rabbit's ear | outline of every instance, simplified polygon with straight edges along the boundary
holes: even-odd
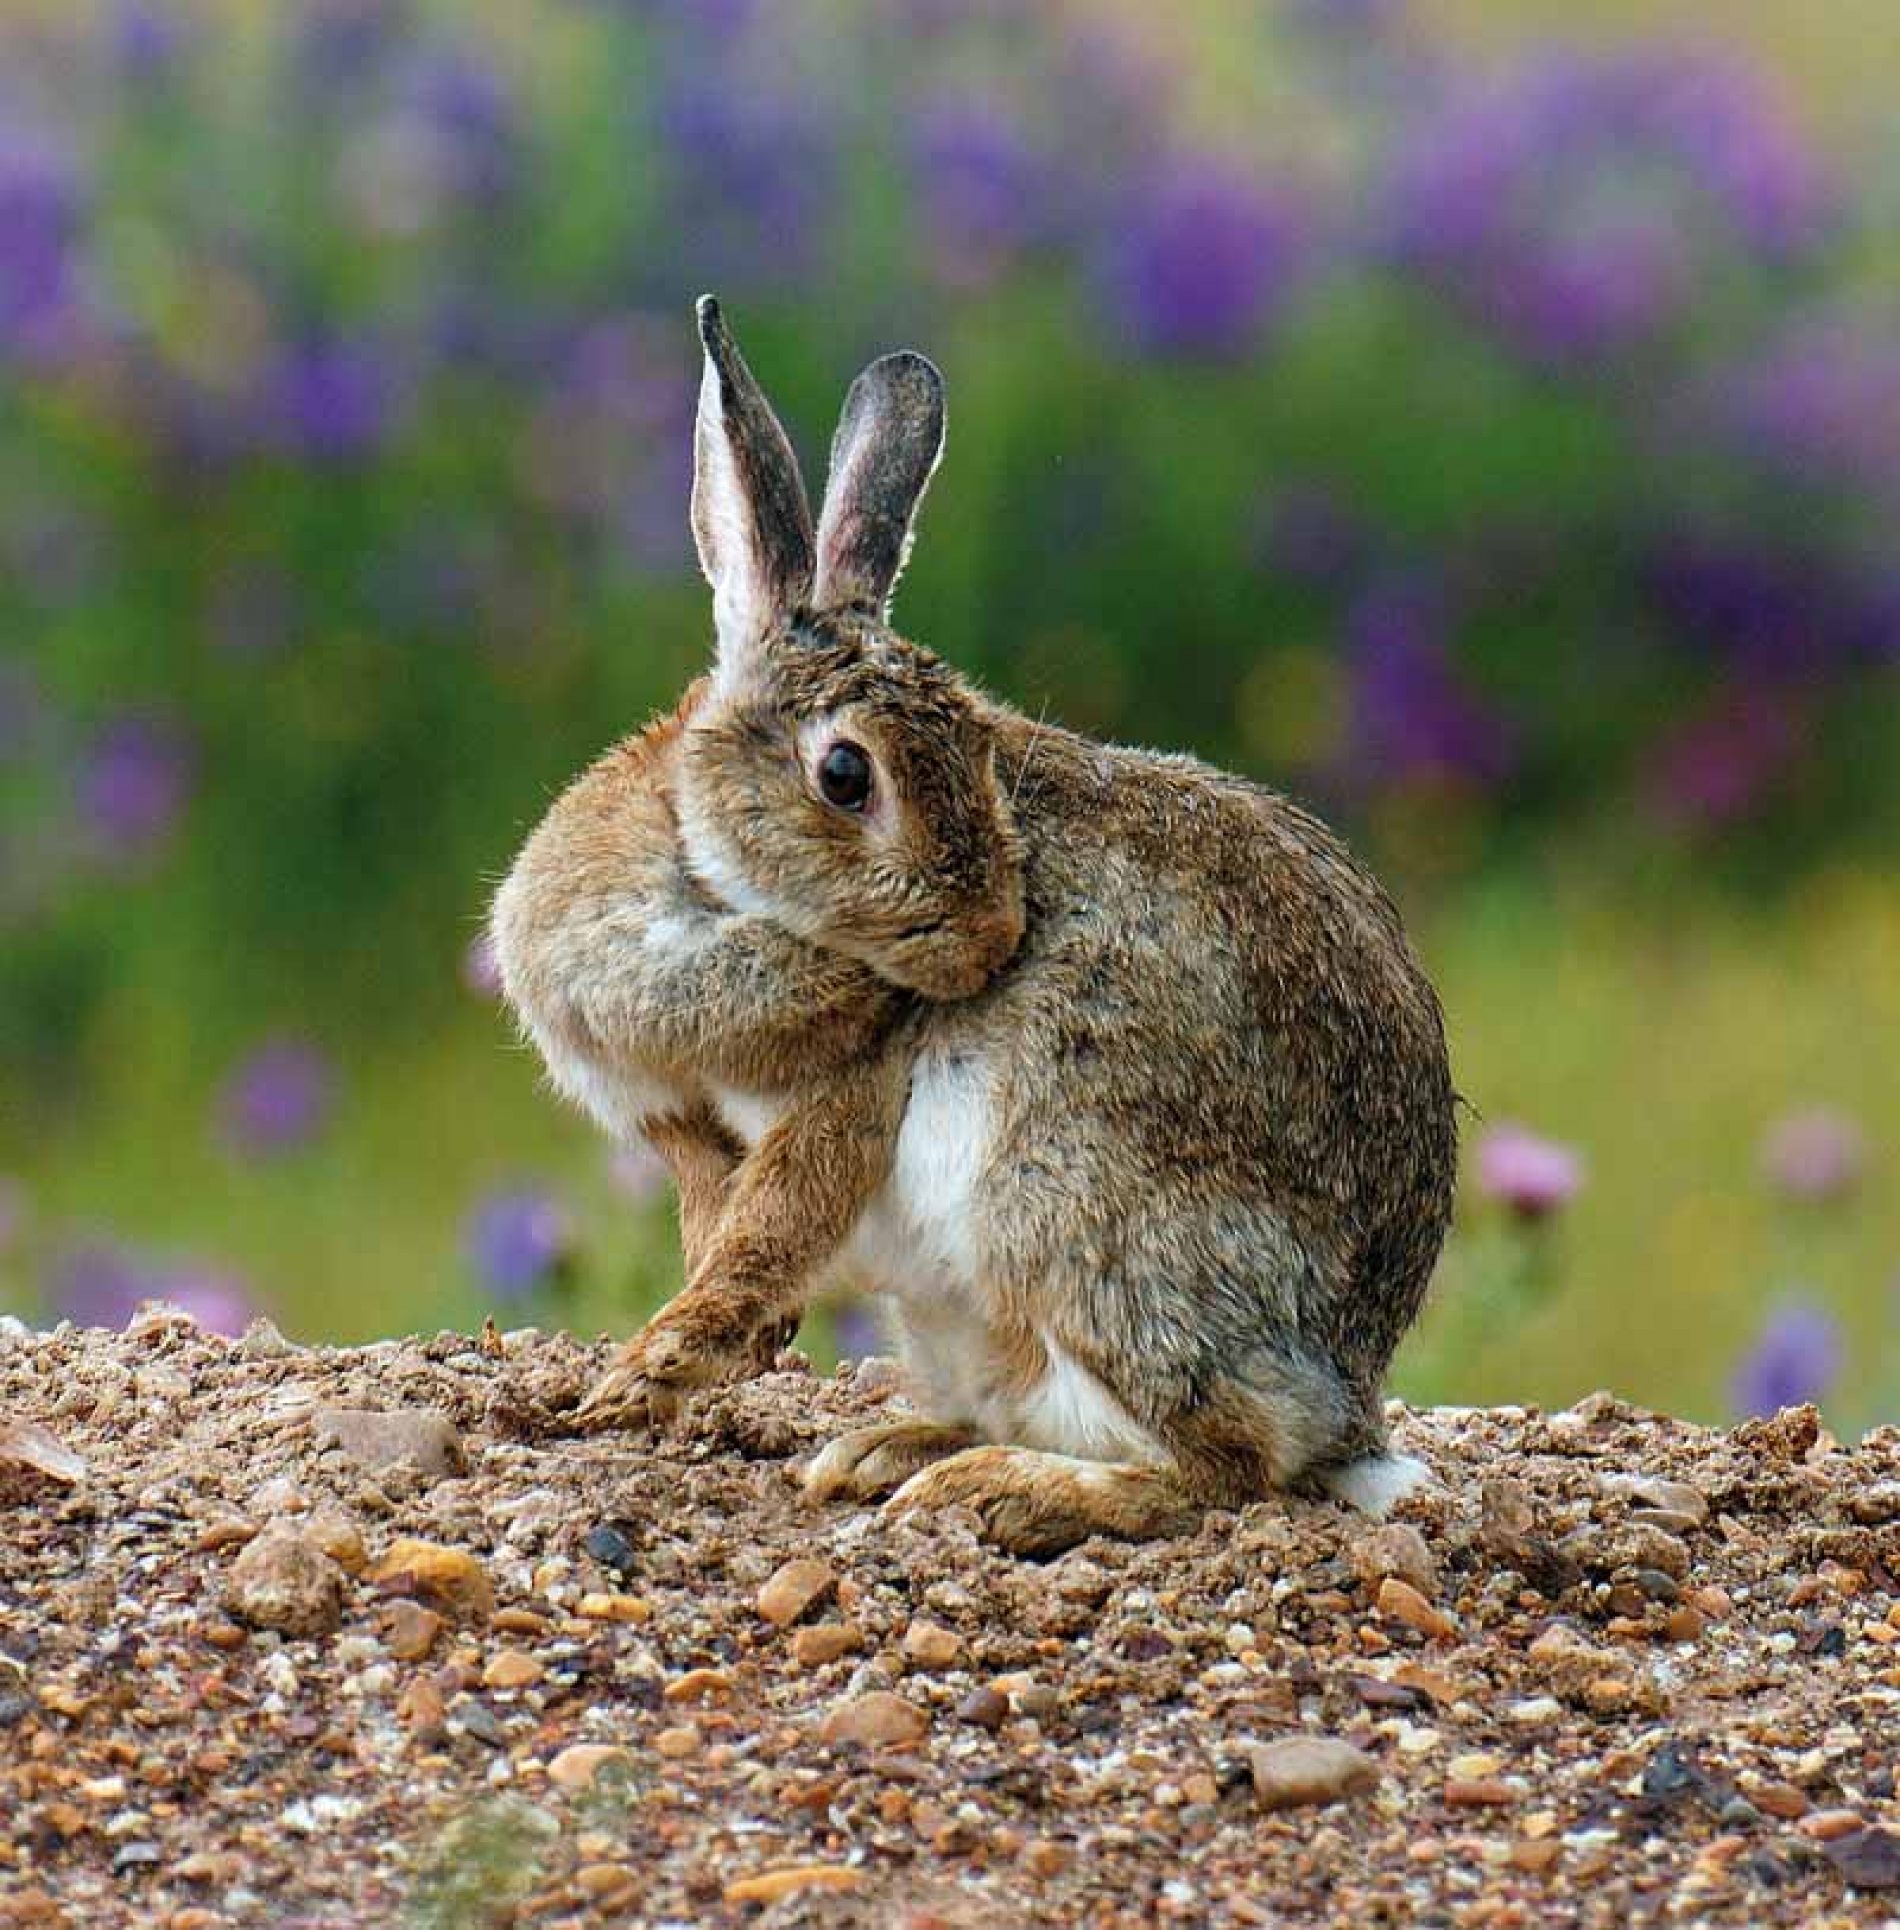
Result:
[[[943,451],[945,423],[943,381],[937,369],[921,354],[903,352],[884,356],[862,372],[849,391],[831,453],[831,467],[818,530],[818,563],[814,603],[820,610],[860,603],[883,615],[908,555],[916,511]]]
[[[701,565],[713,590],[720,675],[726,677],[741,672],[778,617],[810,598],[813,572],[813,521],[790,442],[734,342],[715,298],[704,295],[696,306],[705,358],[695,432],[695,468],[691,520]]]

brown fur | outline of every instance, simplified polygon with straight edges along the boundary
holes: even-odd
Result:
[[[791,1317],[816,1274],[841,1253],[891,1295],[933,1422],[818,1459],[815,1486],[856,1496],[902,1481],[892,1508],[969,1504],[1008,1545],[1041,1552],[1088,1532],[1168,1532],[1200,1504],[1237,1505],[1277,1487],[1362,1488],[1359,1473],[1386,1471],[1381,1377],[1421,1301],[1450,1216],[1455,1153],[1453,1098],[1439,1006],[1385,893],[1328,829],[1282,796],[1189,759],[1094,743],[998,705],[881,621],[882,575],[903,560],[889,528],[828,505],[819,531],[844,530],[849,600],[823,609],[775,587],[761,608],[757,567],[722,602],[719,673],[672,718],[605,760],[551,812],[498,901],[496,927],[509,990],[562,1081],[619,1131],[711,1119],[704,1143],[660,1135],[675,1170],[690,1170],[692,1281],[631,1350],[626,1374],[646,1394],[740,1370]],[[843,814],[818,795],[817,760],[841,737],[863,747],[876,769],[872,806]],[[881,479],[928,476],[933,450],[845,467]],[[888,434],[922,434],[910,370]],[[707,515],[725,532],[747,521],[713,496]]]

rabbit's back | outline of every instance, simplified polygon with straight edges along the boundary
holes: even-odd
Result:
[[[1326,827],[1280,797],[1187,759],[1104,746],[1009,717],[1000,727],[999,758],[1023,831],[1030,932],[1018,964],[983,997],[930,1017],[918,1059],[926,1092],[945,1066],[983,1099],[985,1148],[975,1206],[988,1272],[1019,1281],[1038,1306],[1024,1316],[1046,1342],[1048,1320],[1068,1318],[1112,1353],[1143,1359],[1161,1406],[1256,1353],[1311,1359],[1319,1383],[1343,1382],[1342,1440],[1376,1439],[1379,1377],[1420,1302],[1449,1218],[1455,1158],[1454,1104],[1439,1007],[1387,896]]]

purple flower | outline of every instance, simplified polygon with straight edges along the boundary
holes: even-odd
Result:
[[[146,1300],[166,1301],[183,1309],[203,1327],[228,1336],[240,1335],[256,1311],[255,1301],[240,1281],[228,1271],[199,1261],[170,1262],[102,1242],[71,1249],[56,1257],[49,1277],[49,1300],[54,1313],[84,1326],[122,1329]]]
[[[730,71],[730,62],[702,58],[683,62],[666,79],[658,125],[678,195],[675,223],[691,234],[702,280],[712,273],[756,286],[762,277],[796,272],[808,266],[834,198],[835,124],[831,112],[815,97],[763,88],[756,79]]]
[[[143,82],[161,78],[172,67],[187,41],[189,32],[186,20],[170,6],[147,0],[116,0],[108,21],[111,51],[117,67],[130,79]]]
[[[1773,1312],[1734,1373],[1732,1388],[1734,1406],[1743,1415],[1773,1415],[1783,1408],[1824,1400],[1839,1373],[1844,1348],[1839,1327],[1831,1315],[1809,1304],[1795,1304]]]
[[[56,351],[75,296],[74,250],[80,226],[80,198],[73,172],[63,156],[48,146],[38,146],[11,130],[0,139],[0,353],[13,346],[33,356]]]
[[[313,1043],[282,1035],[263,1044],[238,1065],[225,1084],[219,1104],[224,1139],[233,1152],[246,1159],[269,1158],[299,1150],[319,1134],[330,1119],[335,1097],[335,1077],[329,1061]]]
[[[1265,512],[1261,544],[1263,565],[1272,573],[1315,589],[1334,588],[1351,577],[1363,565],[1368,547],[1368,533],[1360,519],[1337,494],[1321,486],[1298,485],[1279,490]]]
[[[1900,508],[1900,320],[1825,312],[1803,316],[1779,333],[1763,351],[1717,378],[1714,410],[1719,428],[1761,463],[1800,482],[1874,494]]]
[[[1126,214],[1109,259],[1109,292],[1121,329],[1138,349],[1165,355],[1234,360],[1247,354],[1283,305],[1296,278],[1303,247],[1289,196],[1216,157],[1175,158],[1143,184]]]
[[[1762,1142],[1761,1165],[1768,1180],[1787,1197],[1797,1201],[1818,1203],[1844,1196],[1856,1187],[1867,1163],[1867,1141],[1859,1126],[1847,1115],[1832,1107],[1814,1106],[1789,1113],[1772,1126]]]
[[[391,427],[396,401],[392,371],[367,342],[320,339],[294,346],[282,353],[264,385],[261,424],[266,440],[292,454],[317,462],[344,464],[364,460],[379,451]]]
[[[1776,261],[1809,245],[1821,232],[1826,198],[1804,149],[1749,75],[1722,62],[1643,53],[1632,57],[1560,55],[1450,93],[1401,142],[1384,189],[1383,227],[1392,253],[1492,330],[1533,356],[1560,363],[1590,360],[1652,337],[1682,313],[1721,253],[1752,250]]]
[[[1519,1219],[1542,1220],[1570,1203],[1585,1181],[1583,1163],[1574,1149],[1543,1138],[1516,1124],[1501,1124],[1487,1131],[1478,1144],[1475,1177],[1481,1194],[1508,1207]]]
[[[1449,642],[1450,615],[1442,589],[1426,578],[1396,576],[1374,583],[1355,600],[1345,621],[1353,678],[1353,754],[1357,777],[1381,790],[1418,782],[1491,785],[1507,776],[1516,763],[1516,741],[1508,723],[1466,688],[1453,663]]]
[[[934,268],[941,278],[960,287],[978,287],[993,281],[1040,238],[1047,218],[1048,177],[1019,123],[992,100],[968,95],[942,98],[922,110],[911,136],[911,164]]]
[[[203,1329],[230,1338],[240,1337],[259,1311],[255,1300],[241,1279],[231,1272],[194,1263],[161,1275],[154,1296],[180,1308]]]
[[[1747,818],[1789,769],[1800,751],[1802,732],[1798,706],[1786,692],[1742,687],[1718,694],[1714,704],[1669,730],[1650,754],[1645,787],[1652,806],[1663,819],[1681,827],[1719,830]]]
[[[81,750],[75,778],[75,800],[82,823],[101,854],[113,860],[134,860],[151,855],[169,839],[186,807],[192,786],[192,761],[183,733],[167,719],[145,713],[124,716],[98,730]]]
[[[667,1186],[670,1176],[667,1165],[649,1145],[641,1144],[614,1148],[609,1156],[608,1169],[610,1180],[620,1194],[634,1204],[644,1204],[658,1196]]]
[[[849,1299],[838,1304],[833,1311],[832,1322],[835,1343],[841,1359],[858,1359],[877,1354],[884,1343],[884,1326],[874,1305],[859,1299]]]
[[[524,1187],[496,1193],[478,1205],[467,1223],[465,1245],[471,1262],[487,1288],[503,1299],[523,1298],[544,1286],[561,1283],[570,1269],[577,1249],[574,1233],[567,1211],[553,1195],[536,1188]]]

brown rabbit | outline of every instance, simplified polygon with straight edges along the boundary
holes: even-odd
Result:
[[[1276,794],[1183,757],[1103,745],[1040,725],[987,698],[884,623],[882,599],[902,555],[915,498],[874,479],[918,473],[917,406],[847,409],[808,594],[798,565],[797,504],[769,450],[784,442],[762,401],[742,421],[725,405],[729,471],[709,485],[704,416],[694,525],[716,554],[739,543],[786,566],[754,570],[743,615],[719,595],[720,662],[710,695],[680,723],[671,780],[683,889],[779,934],[787,979],[863,965],[878,982],[861,1039],[828,1032],[822,996],[805,1010],[840,1053],[812,1086],[678,1056],[720,1130],[748,1148],[716,1236],[739,1238],[738,1189],[755,1161],[775,1155],[782,1184],[817,1108],[859,1106],[851,1184],[824,1193],[796,1256],[809,1275],[830,1251],[889,1295],[930,1417],[870,1427],[831,1443],[806,1472],[814,1497],[892,1495],[891,1510],[966,1504],[1007,1547],[1047,1553],[1095,1531],[1155,1535],[1278,1488],[1322,1489],[1376,1512],[1405,1492],[1422,1470],[1389,1452],[1379,1390],[1393,1350],[1417,1312],[1450,1217],[1455,1118],[1440,1009],[1387,896],[1322,824]],[[616,898],[611,861],[596,867],[585,913],[550,918],[505,900],[497,919],[510,990],[570,1091],[625,1077],[619,1040],[653,1037],[604,986],[630,970],[599,933]],[[520,866],[548,876],[529,896],[552,910],[574,901],[566,835]],[[733,978],[680,965],[681,1001],[730,998]],[[763,1307],[789,1312],[801,1285],[738,1299],[760,1332]],[[646,933],[655,903],[641,873],[623,919]],[[593,1099],[610,1126],[639,1126],[639,1106]],[[965,968],[920,967],[917,950],[948,944]],[[760,985],[761,1010],[791,1015],[796,997]],[[549,979],[534,961],[551,948],[565,961]],[[857,506],[903,499],[902,517]],[[852,803],[831,794],[847,766]]]
[[[555,803],[496,896],[492,926],[505,989],[561,1090],[618,1137],[651,1141],[678,1179],[687,1288],[627,1348],[582,1409],[594,1424],[644,1420],[684,1390],[761,1366],[796,1322],[808,1286],[887,1174],[907,1081],[904,1022],[920,996],[951,998],[978,990],[1015,947],[1022,930],[1020,874],[986,735],[944,736],[940,710],[844,698],[823,723],[777,682],[772,652],[786,610],[883,609],[901,568],[912,518],[940,453],[944,417],[937,371],[914,354],[882,358],[855,383],[838,434],[823,521],[815,536],[790,446],[709,298],[698,311],[707,364],[697,429],[693,527],[715,600],[718,664],[672,714],[610,751]],[[762,729],[797,768],[788,817],[768,830],[799,893],[795,918],[765,916],[688,861],[678,825],[685,775],[740,823],[767,802],[744,786],[722,791],[724,765]]]

